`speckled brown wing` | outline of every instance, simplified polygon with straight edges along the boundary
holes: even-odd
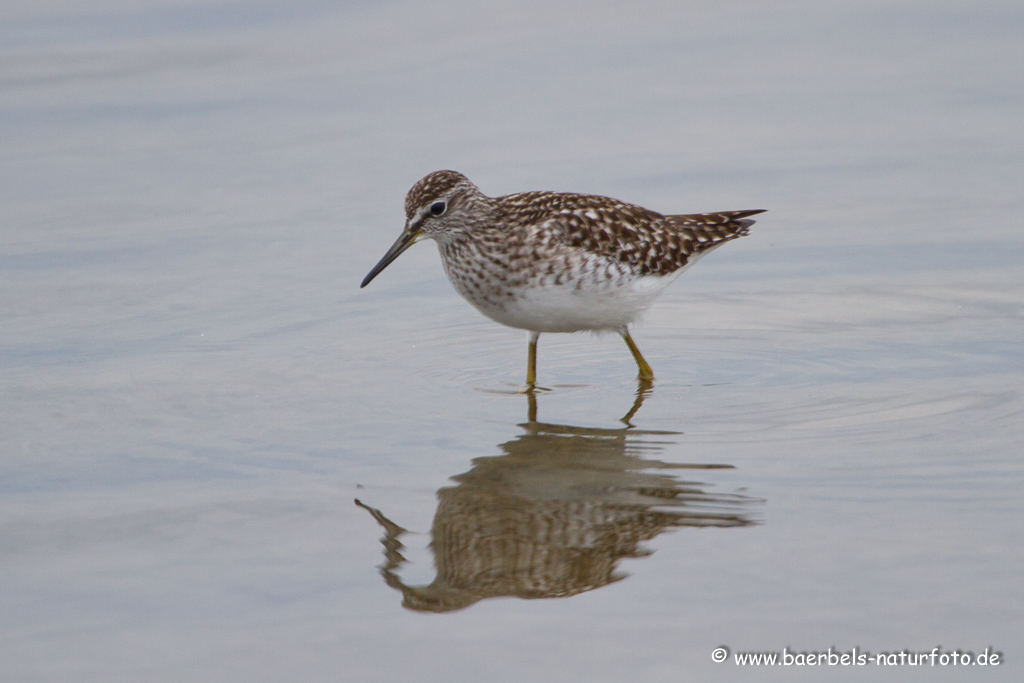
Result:
[[[674,267],[659,273],[665,274],[685,265],[687,259],[693,255],[697,255],[717,247],[726,242],[749,234],[749,229],[756,222],[746,217],[762,213],[766,210],[743,210],[733,211],[665,216],[674,231],[678,245],[678,253],[682,259]]]
[[[729,240],[746,235],[754,221],[744,219],[764,211],[753,210],[665,216],[638,206],[599,196],[547,193],[527,193],[519,197],[520,201],[533,205],[536,220],[555,234],[562,243],[624,263],[641,275],[663,275],[671,273],[686,265],[691,257],[716,247]]]

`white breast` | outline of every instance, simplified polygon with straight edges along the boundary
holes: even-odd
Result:
[[[653,276],[635,277],[620,283],[610,282],[587,288],[579,287],[574,283],[527,286],[508,299],[497,301],[478,301],[466,297],[481,313],[506,326],[546,333],[564,333],[588,330],[592,331],[617,330],[634,322],[650,305],[656,297],[679,273],[666,276]]]
[[[446,272],[456,291],[486,316],[506,326],[544,333],[566,333],[582,331],[616,331],[636,321],[664,288],[697,260],[696,255],[682,268],[666,275],[640,275],[628,265],[602,256],[575,251],[571,258],[557,260],[557,268],[550,268],[551,262],[523,264],[514,269],[498,258],[446,259],[442,256]]]

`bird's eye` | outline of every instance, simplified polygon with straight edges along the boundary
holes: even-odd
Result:
[[[447,208],[446,202],[442,201],[438,201],[433,203],[430,207],[429,211],[432,216],[438,217],[442,215],[446,212]]]

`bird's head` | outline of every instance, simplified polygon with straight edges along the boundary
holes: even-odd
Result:
[[[408,193],[405,201],[406,223],[403,232],[384,256],[362,281],[363,288],[410,246],[425,238],[435,239],[440,242],[448,241],[471,226],[473,221],[468,220],[471,205],[486,199],[474,184],[463,175],[455,171],[444,170],[431,173],[416,183]]]

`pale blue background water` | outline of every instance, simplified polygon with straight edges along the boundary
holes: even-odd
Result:
[[[1018,680],[1024,639],[1024,466],[1024,236],[1021,229],[1024,152],[1024,10],[1016,2],[520,3],[506,9],[478,3],[178,2],[3,3],[0,29],[0,671],[18,681],[535,680],[816,680],[840,674],[818,668],[746,669],[710,661],[714,646],[743,650],[1000,650],[1007,664],[966,674],[979,680]],[[411,531],[401,578],[411,584],[432,581],[430,534],[441,487],[525,437],[525,336],[482,318],[450,290],[430,244],[409,251],[364,291],[357,284],[402,228],[404,193],[420,176],[439,168],[458,168],[490,195],[547,188],[608,194],[669,213],[767,207],[752,234],[705,259],[672,287],[634,334],[660,379],[633,421],[638,430],[670,431],[640,455],[670,463],[729,465],[732,469],[678,470],[710,495],[741,496],[748,527],[677,529],[642,544],[654,554],[619,563],[629,578],[573,597],[543,600],[491,598],[449,615],[412,613],[380,576],[382,530],[355,497]],[[540,343],[540,421],[613,430],[634,401],[633,362],[618,338],[546,335]],[[965,680],[962,669],[850,669],[855,680]]]

